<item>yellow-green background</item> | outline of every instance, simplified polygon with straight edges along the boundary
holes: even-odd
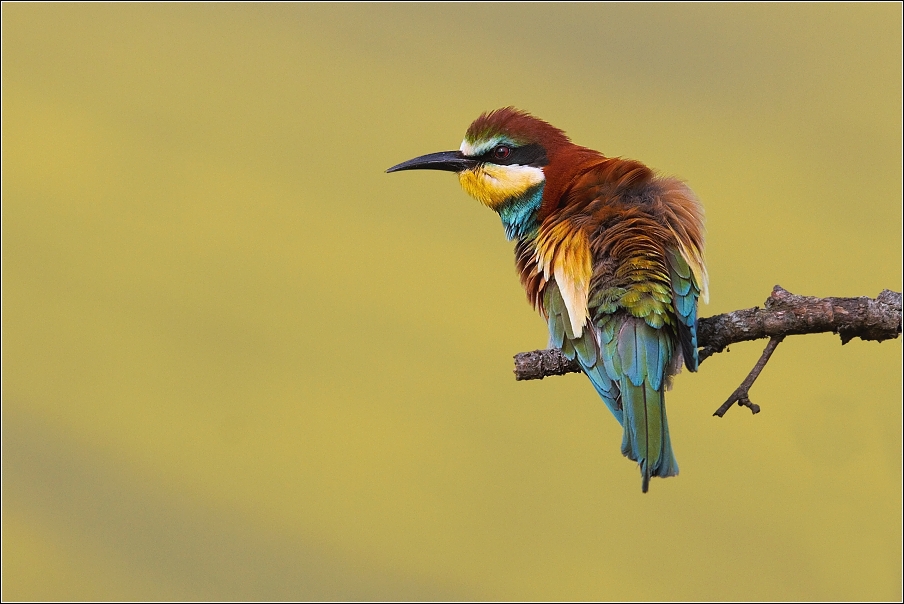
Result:
[[[901,5],[55,5],[3,4],[3,599],[529,599],[836,600],[901,598],[901,342],[851,342],[827,335],[792,338],[781,346],[753,391],[761,415],[735,408],[721,421],[710,415],[751,368],[764,343],[738,345],[678,379],[667,403],[681,477],[658,481],[642,496],[637,466],[620,456],[620,429],[580,375],[517,384],[511,375],[512,354],[546,345],[545,326],[524,301],[497,217],[462,192],[451,174],[425,172],[385,175],[384,168],[423,153],[457,148],[467,124],[482,111],[513,103],[565,129],[575,141],[685,178],[706,204],[712,299],[703,316],[761,304],[775,283],[800,294],[854,296],[901,288]]]

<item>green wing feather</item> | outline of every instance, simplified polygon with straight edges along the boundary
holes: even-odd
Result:
[[[701,290],[688,263],[678,250],[670,249],[667,253],[667,261],[669,269],[671,288],[674,295],[674,310],[678,320],[676,323],[677,333],[685,363],[690,371],[696,371],[699,364],[697,332],[697,306]]]
[[[594,328],[588,325],[579,338],[574,336],[566,306],[557,285],[552,281],[547,286],[543,295],[542,303],[548,319],[548,327],[550,336],[549,347],[561,348],[566,357],[572,360],[576,359],[609,409],[619,422],[623,421],[622,412],[619,402],[618,386],[614,383],[604,365],[605,357],[601,354],[599,341]]]

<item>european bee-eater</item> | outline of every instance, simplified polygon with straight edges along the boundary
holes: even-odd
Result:
[[[550,347],[559,347],[570,360],[576,358],[598,393],[623,428],[622,453],[639,464],[645,493],[651,476],[669,477],[679,472],[671,446],[663,396],[683,364],[695,372],[698,365],[697,328],[697,298],[707,299],[707,276],[704,260],[704,212],[695,194],[680,179],[660,176],[640,162],[607,156],[571,142],[564,132],[525,112],[509,107],[482,114],[470,125],[459,150],[428,154],[396,165],[386,172],[427,169],[456,172],[465,191],[499,214],[507,238],[515,241],[515,264],[529,301],[547,319]]]

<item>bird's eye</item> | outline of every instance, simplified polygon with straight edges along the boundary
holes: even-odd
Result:
[[[493,155],[494,159],[501,160],[508,158],[511,153],[511,148],[504,145],[500,145],[495,147],[493,151]]]

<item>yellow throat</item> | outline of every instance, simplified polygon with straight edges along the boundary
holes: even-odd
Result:
[[[492,209],[497,210],[507,201],[524,193],[532,187],[543,182],[545,178],[541,169],[536,167],[519,165],[500,165],[485,163],[471,170],[467,170],[459,173],[459,179],[462,187],[470,195]]]

